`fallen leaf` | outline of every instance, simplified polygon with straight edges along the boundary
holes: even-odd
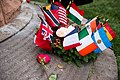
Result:
[[[63,69],[63,65],[62,64],[58,64],[57,66],[58,68]]]

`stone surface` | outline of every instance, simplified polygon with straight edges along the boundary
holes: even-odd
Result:
[[[11,21],[18,15],[20,11],[21,1],[19,0],[0,0],[0,26],[4,26],[2,25],[6,24]],[[14,5],[14,6],[13,7],[13,5]]]
[[[3,26],[5,23],[3,15],[2,8],[0,6],[0,26]]]
[[[117,75],[118,77],[117,72],[117,67],[116,58],[113,51],[111,49],[107,49],[102,52],[102,53],[93,64],[93,67],[91,68],[92,70],[91,71],[91,75],[89,79],[90,80],[117,80]]]
[[[21,14],[14,19],[13,21],[6,25],[0,28],[0,42],[2,42],[7,39],[14,35],[19,31],[23,29],[30,21],[32,17],[32,13],[30,8],[26,8],[28,7],[24,5],[20,6],[22,7],[21,10],[22,8]]]
[[[10,38],[1,43],[0,44],[0,80],[48,80],[46,74],[47,72],[48,76],[52,73],[58,74],[58,80],[113,80],[117,79],[117,67],[116,65],[114,53],[110,50],[108,49],[104,51],[94,63],[93,62],[87,63],[89,64],[84,64],[79,68],[74,64],[68,64],[62,61],[59,57],[52,54],[50,55],[51,59],[50,63],[46,65],[48,68],[45,74],[45,72],[42,65],[37,62],[36,57],[39,53],[43,53],[47,52],[39,48],[34,45],[33,41],[35,33],[36,27],[39,27],[40,20],[37,15],[38,13],[41,17],[45,18],[44,17],[39,7],[32,4],[26,4],[26,2],[22,8],[27,7],[31,9],[30,11],[32,12],[33,16],[28,25],[24,26],[26,27],[20,31],[16,34]],[[59,63],[60,64],[64,67],[62,69],[58,68]],[[15,25],[19,24],[18,22],[17,24],[13,24]],[[14,30],[17,28],[13,29]]]

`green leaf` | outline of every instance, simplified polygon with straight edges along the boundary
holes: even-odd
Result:
[[[72,57],[75,61],[76,57],[74,54]]]
[[[84,56],[86,57],[83,57],[83,61],[88,62],[88,56]]]
[[[60,46],[57,47],[62,50],[62,47]]]
[[[75,51],[72,49],[70,49],[70,52],[73,53]]]
[[[92,53],[92,57],[94,60],[97,59],[97,55],[94,53]]]
[[[65,51],[63,48],[62,50],[63,54]]]
[[[48,80],[57,80],[58,76],[57,74],[53,74],[53,73],[49,76]]]
[[[57,50],[58,55],[62,55],[63,53],[62,52],[58,50],[58,52]]]
[[[52,48],[54,45],[54,43],[51,43]]]
[[[72,57],[72,53],[68,53],[69,56]]]
[[[82,59],[81,55],[80,57],[79,55],[79,59]]]
[[[68,60],[66,56],[63,56],[63,60],[66,62]]]
[[[73,61],[68,61],[68,64],[71,64],[72,62]]]
[[[80,54],[76,51],[73,53],[77,56],[80,56]]]
[[[80,60],[75,60],[75,64],[79,67],[81,67],[81,63]]]

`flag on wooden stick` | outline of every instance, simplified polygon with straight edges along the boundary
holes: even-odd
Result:
[[[91,35],[88,35],[84,37],[85,38],[80,39],[79,43],[81,43],[81,45],[77,47],[76,48],[80,55],[85,56],[93,51],[98,48],[96,44],[94,42],[91,37]]]
[[[55,2],[51,5],[56,5],[57,7],[56,11],[57,10],[56,12],[58,13],[53,12],[53,13],[56,17],[57,14],[57,19],[59,20],[60,24],[65,25],[66,27],[67,23],[67,19],[66,15],[67,11],[66,10],[60,2],[57,1]]]
[[[90,28],[88,32],[91,33],[95,31],[97,27],[98,23],[98,18],[96,17],[94,18],[87,23],[86,22],[85,26]]]
[[[48,39],[52,44],[52,40],[53,32],[51,28],[44,19],[41,18],[41,23],[42,21],[41,25],[42,31],[42,35],[45,37],[43,38],[44,40]]]
[[[43,7],[42,10],[46,19],[46,20],[51,27],[58,27],[60,25],[59,21],[55,16],[54,14],[56,13],[52,13],[51,10],[47,10],[46,7]],[[56,17],[58,15],[57,13]],[[54,10],[54,12],[55,12],[55,11]]]
[[[76,26],[76,28],[66,35],[66,36],[63,41],[63,46],[65,50],[68,50],[76,47],[82,45],[79,43],[78,32],[78,28]]]
[[[58,11],[59,21],[60,23],[66,26],[67,24],[67,23],[66,10],[61,4]]]
[[[92,35],[91,27],[90,26],[84,27],[86,26],[82,26],[82,28],[80,32],[78,33],[79,39],[80,40],[88,35]]]
[[[112,41],[116,36],[115,32],[114,32],[108,23],[107,21],[104,25],[104,29],[109,40]]]
[[[68,18],[70,19],[77,24],[81,24],[82,18],[83,20],[84,11],[79,9],[76,5],[72,2],[69,9]]]
[[[40,27],[39,29],[35,35],[34,39],[34,43],[41,48],[45,50],[52,50],[52,49],[50,45],[51,40],[52,32],[48,24],[41,18],[41,22]]]
[[[112,45],[107,36],[103,28],[104,27],[101,28],[95,32],[92,36],[92,38],[98,47],[94,52],[97,53],[101,52],[106,49],[112,46]]]

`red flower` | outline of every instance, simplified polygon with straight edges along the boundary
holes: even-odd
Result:
[[[50,61],[50,56],[47,54],[40,54],[36,57],[38,61],[39,62],[44,65],[45,64],[49,63]]]
[[[30,0],[26,0],[28,4],[29,2],[30,4]]]

